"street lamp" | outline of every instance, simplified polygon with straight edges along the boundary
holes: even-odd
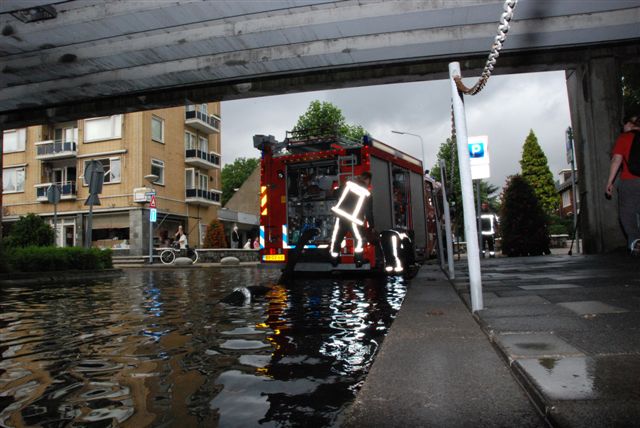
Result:
[[[149,210],[150,211],[149,220],[149,264],[153,264],[153,223],[151,215],[151,206]],[[144,179],[149,182],[151,186],[159,179],[158,175],[152,174],[144,175]],[[151,187],[152,192],[155,194],[155,190]]]
[[[420,135],[408,132],[402,131],[392,130],[391,132],[396,134],[403,135],[407,135],[419,138],[420,142],[421,149],[422,155],[422,172],[424,176],[424,172],[426,165],[425,166],[426,159],[424,149],[424,143],[423,139]]]

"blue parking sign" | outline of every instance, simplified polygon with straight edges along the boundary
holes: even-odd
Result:
[[[483,158],[485,155],[485,146],[483,141],[476,141],[468,144],[470,158]]]
[[[150,222],[155,223],[157,220],[157,209],[153,208],[151,209],[150,210]]]

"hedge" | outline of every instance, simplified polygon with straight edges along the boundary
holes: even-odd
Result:
[[[5,249],[5,257],[9,266],[9,270],[24,272],[52,271],[75,270],[96,270],[112,268],[112,253],[110,249],[97,249],[95,248],[87,249],[79,247],[34,247],[30,247]]]

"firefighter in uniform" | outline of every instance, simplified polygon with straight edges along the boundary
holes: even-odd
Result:
[[[368,229],[373,229],[371,210],[370,195],[369,187],[371,183],[371,174],[365,171],[359,176],[346,182],[336,205],[330,209],[336,214],[336,220],[333,229],[330,250],[331,262],[335,267],[338,263],[341,245],[346,233],[350,231],[354,240],[354,257],[356,267],[361,267],[363,263],[363,238],[365,227]]]

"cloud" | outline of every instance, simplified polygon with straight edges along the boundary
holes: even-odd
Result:
[[[391,130],[405,131],[420,135],[424,139],[425,167],[432,168],[440,145],[450,137],[451,129],[449,80],[441,80],[313,92],[222,102],[222,163],[229,163],[238,157],[259,157],[259,152],[252,147],[253,134],[270,134],[282,141],[286,131],[291,129],[313,100],[330,101],[341,109],[348,123],[361,125],[376,138],[418,157],[422,157],[419,139],[411,136],[392,134]],[[546,72],[492,77],[483,91],[478,95],[465,97],[468,135],[488,135],[492,176],[488,181],[502,188],[507,176],[520,171],[519,163],[525,138],[532,128],[548,159],[551,171],[556,177],[561,168],[567,168],[564,149],[565,130],[570,124],[569,110],[564,72]],[[475,83],[475,78],[464,78],[467,85]]]

